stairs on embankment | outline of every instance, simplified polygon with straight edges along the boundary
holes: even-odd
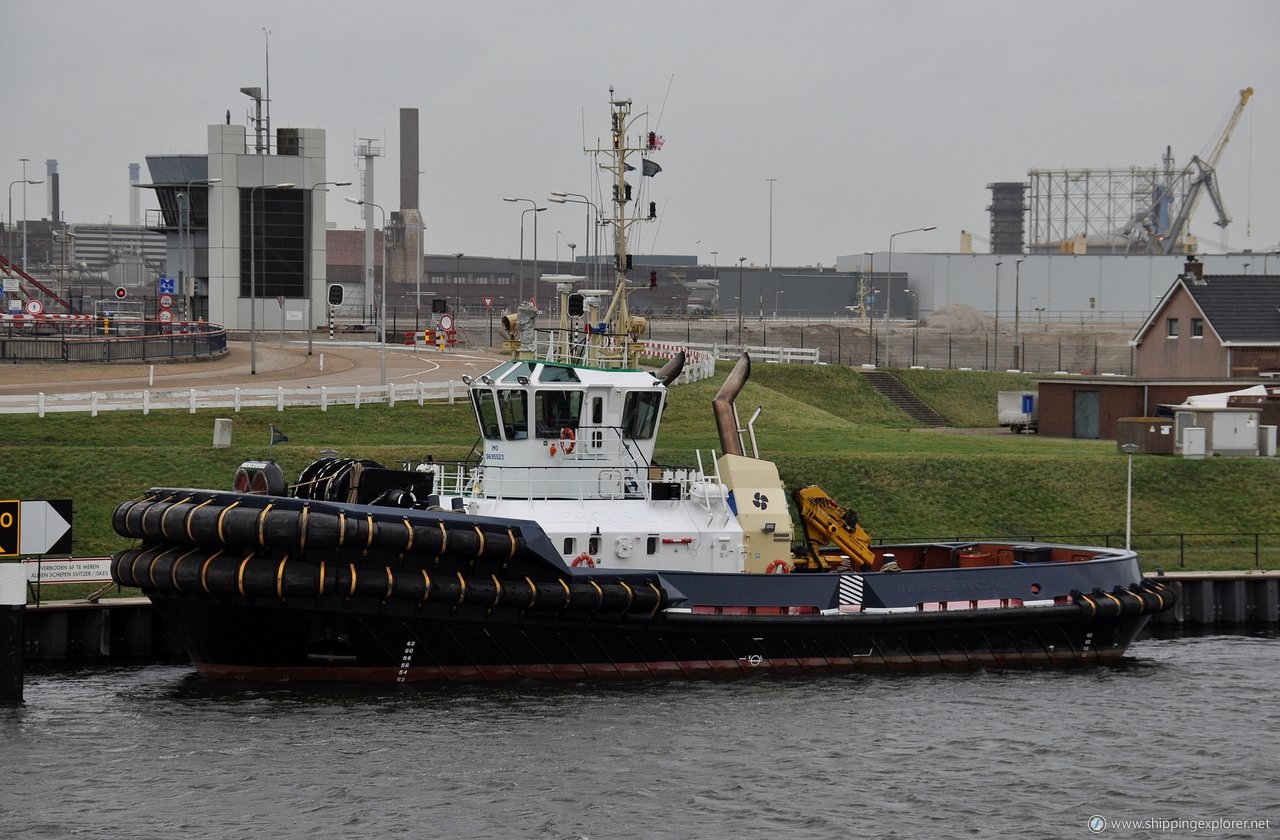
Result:
[[[896,407],[909,417],[924,426],[933,427],[942,427],[947,425],[946,420],[892,374],[882,371],[863,370],[862,375],[875,390],[884,396]]]

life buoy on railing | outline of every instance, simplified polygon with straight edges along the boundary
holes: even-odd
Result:
[[[594,568],[596,564],[590,553],[584,552],[572,559],[571,566],[576,567],[585,565],[589,568]]]
[[[766,567],[766,574],[789,574],[792,570],[790,564],[783,560],[774,560]]]
[[[564,454],[572,454],[576,445],[576,436],[574,430],[569,427],[562,427],[560,435],[561,449]]]

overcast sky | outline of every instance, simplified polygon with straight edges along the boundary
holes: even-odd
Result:
[[[428,252],[516,256],[521,204],[502,203],[505,194],[544,200],[553,190],[596,194],[595,174],[582,142],[607,136],[609,87],[636,104],[667,142],[655,159],[664,169],[648,185],[661,219],[645,228],[637,252],[698,255],[702,262],[766,264],[770,255],[770,182],[774,265],[833,264],[837,255],[887,249],[891,232],[932,224],[939,229],[897,238],[896,250],[957,251],[961,229],[988,234],[989,181],[1024,180],[1029,168],[1155,166],[1169,144],[1180,166],[1213,146],[1244,86],[1257,89],[1218,169],[1223,197],[1236,222],[1223,234],[1204,201],[1191,228],[1204,239],[1257,250],[1280,247],[1280,2],[1265,0],[1118,2],[1114,0],[922,2],[766,0],[656,0],[628,5],[602,0],[327,3],[221,0],[217,3],[4,0],[0,1],[1,177],[20,180],[25,156],[28,178],[43,178],[46,158],[60,161],[62,215],[68,223],[129,220],[128,164],[152,154],[206,153],[206,127],[230,113],[242,125],[252,104],[238,88],[266,85],[264,28],[269,30],[272,127],[318,127],[327,130],[328,179],[356,179],[353,149],[359,137],[385,139],[386,156],[377,162],[377,202],[398,209],[399,109],[420,108],[422,193]],[[539,217],[539,257],[546,261],[575,241],[581,257],[586,207],[554,205]],[[344,227],[357,226],[359,209],[330,192],[329,218]],[[26,193],[30,218],[48,215],[43,185]],[[16,186],[13,212],[21,219],[21,186]]]

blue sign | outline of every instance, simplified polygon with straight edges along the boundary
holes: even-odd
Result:
[[[176,283],[173,278],[161,277],[159,280],[158,294],[176,294]]]

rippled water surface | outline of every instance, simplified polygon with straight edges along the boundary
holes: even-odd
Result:
[[[186,667],[156,666],[30,673],[23,707],[0,710],[0,837],[462,837],[466,838],[1092,836],[1085,823],[1094,813],[1114,819],[1272,819],[1271,831],[1220,831],[1212,836],[1280,836],[1280,639],[1238,635],[1140,641],[1124,665],[1061,671],[998,671],[616,684],[408,687],[250,686],[199,679]],[[1188,832],[1109,830],[1106,836],[1189,836]]]

